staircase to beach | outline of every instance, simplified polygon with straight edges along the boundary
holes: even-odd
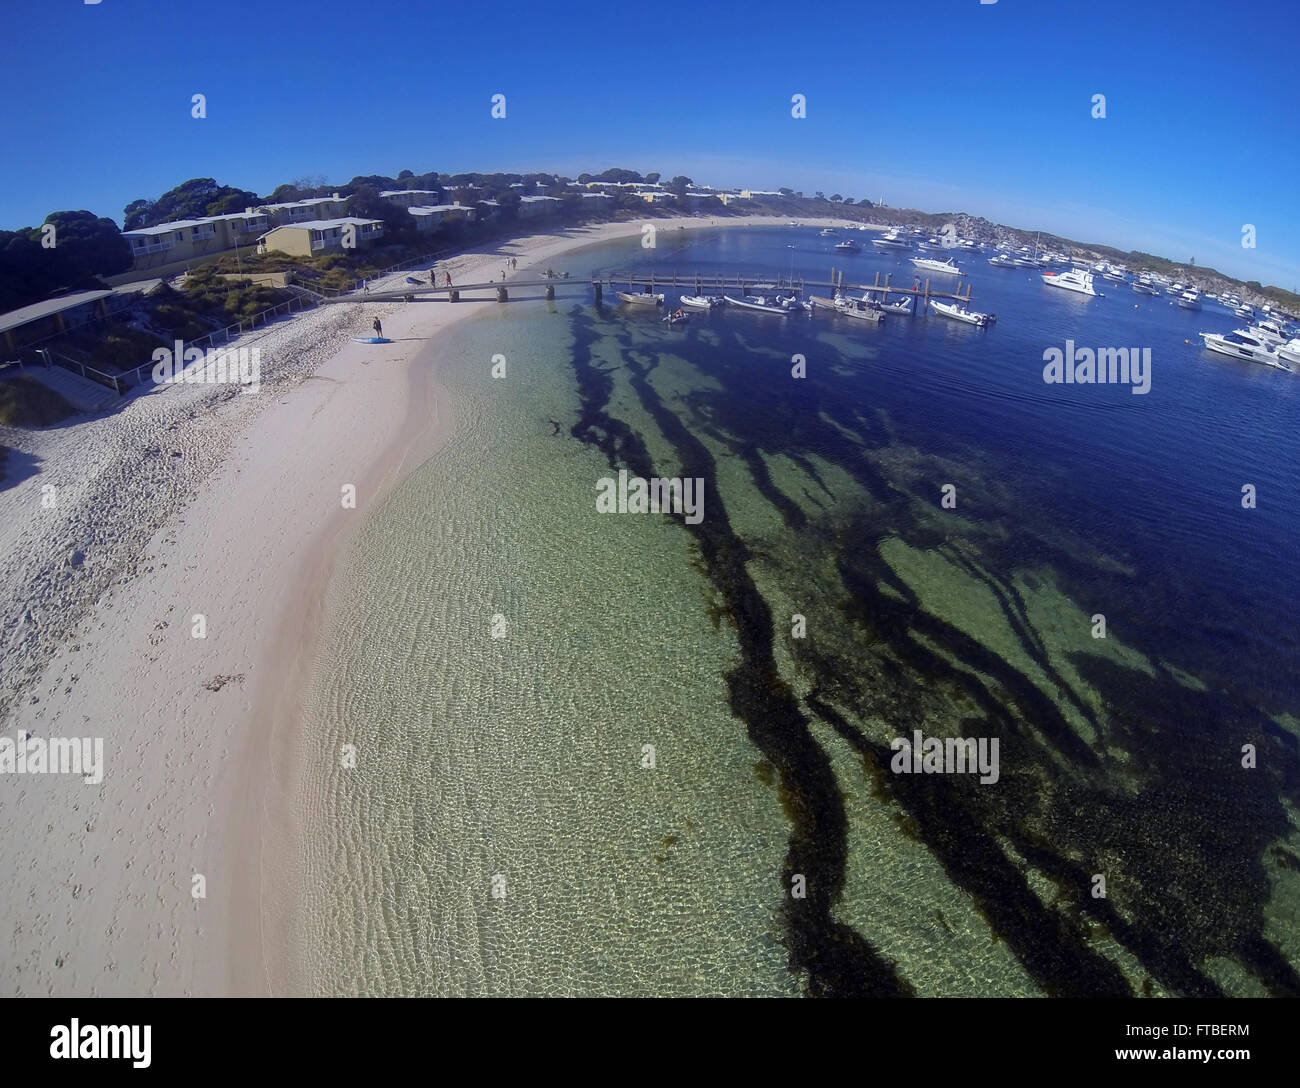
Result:
[[[29,366],[19,372],[38,381],[58,393],[75,408],[84,412],[94,412],[109,408],[117,404],[122,399],[115,391],[97,382],[81,376],[61,366]]]

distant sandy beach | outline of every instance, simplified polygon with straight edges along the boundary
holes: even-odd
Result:
[[[329,580],[350,539],[401,479],[452,437],[456,413],[436,375],[438,333],[495,305],[466,297],[462,303],[352,303],[324,306],[240,339],[262,350],[262,389],[248,397],[219,386],[176,386],[128,397],[118,409],[43,431],[5,431],[5,442],[33,459],[37,470],[0,491],[0,638],[5,666],[0,682],[3,736],[104,737],[105,778],[93,786],[72,775],[7,775],[0,783],[0,869],[9,891],[0,904],[0,977],[9,996],[292,994],[302,992],[286,955],[294,914],[296,816],[290,799],[304,692],[312,670]],[[514,239],[442,262],[457,283],[499,279],[508,257],[519,259],[507,282],[587,245],[641,233],[642,220]],[[778,225],[784,217],[650,219],[660,230]],[[354,344],[377,315],[392,345]],[[59,489],[55,508],[41,506],[42,487]],[[372,289],[401,288],[406,273],[397,273]],[[355,486],[356,508],[343,508],[342,487]],[[192,637],[195,616],[203,616],[205,638]],[[191,894],[200,875],[206,896]]]

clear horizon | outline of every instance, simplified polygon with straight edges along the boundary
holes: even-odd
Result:
[[[1273,0],[1224,7],[1194,2],[1135,11],[1110,0],[1078,8],[954,0],[923,22],[904,11],[883,11],[827,32],[774,3],[690,10],[688,24],[594,4],[503,11],[491,27],[462,11],[365,10],[326,0],[264,33],[264,8],[236,0],[215,21],[155,0],[102,2],[61,9],[31,7],[9,13],[13,40],[59,44],[16,52],[0,79],[10,104],[0,134],[23,173],[0,190],[0,228],[37,227],[51,211],[86,209],[121,224],[123,207],[199,176],[266,195],[279,184],[314,175],[339,185],[360,174],[552,171],[572,176],[618,166],[720,186],[817,190],[934,212],[962,211],[1011,226],[1165,257],[1290,290],[1300,285],[1300,229],[1291,213],[1300,157],[1285,141],[1292,128],[1286,70],[1269,46],[1300,27],[1295,9]],[[190,117],[191,94],[207,97],[207,118]],[[807,118],[790,117],[793,94],[807,96]],[[506,95],[506,119],[489,116],[494,94]],[[1106,95],[1106,118],[1092,118],[1094,94]],[[1241,247],[1246,223],[1255,227],[1257,248]]]

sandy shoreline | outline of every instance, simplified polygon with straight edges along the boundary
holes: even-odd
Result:
[[[6,559],[0,574],[3,736],[104,736],[107,769],[100,785],[57,774],[0,777],[0,870],[10,891],[0,904],[0,975],[10,996],[303,993],[292,959],[295,816],[290,800],[300,712],[323,625],[323,603],[337,562],[370,512],[408,472],[451,438],[454,410],[436,379],[437,333],[496,304],[462,302],[326,306],[241,340],[263,346],[263,391],[255,397],[225,396],[207,387],[177,387],[131,399],[121,410],[49,432],[17,434],[41,468],[0,491],[0,538]],[[642,231],[639,220],[519,239],[448,262],[457,283],[499,279],[506,257],[518,257],[517,277],[581,247]],[[758,218],[650,220],[662,229],[774,225],[786,220]],[[377,313],[394,345],[353,344]],[[40,489],[51,481],[61,488],[58,511],[41,510]],[[342,508],[344,484],[356,485],[356,509]],[[205,616],[206,638],[190,637],[195,614]],[[190,894],[196,873],[206,880],[206,899]],[[85,549],[84,564],[68,564],[69,548]],[[375,289],[405,282],[400,272]]]

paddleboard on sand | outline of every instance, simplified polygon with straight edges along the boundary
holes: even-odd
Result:
[[[392,343],[393,341],[387,338],[373,337],[366,338],[360,337],[351,338],[356,342],[370,344],[383,344]]]

